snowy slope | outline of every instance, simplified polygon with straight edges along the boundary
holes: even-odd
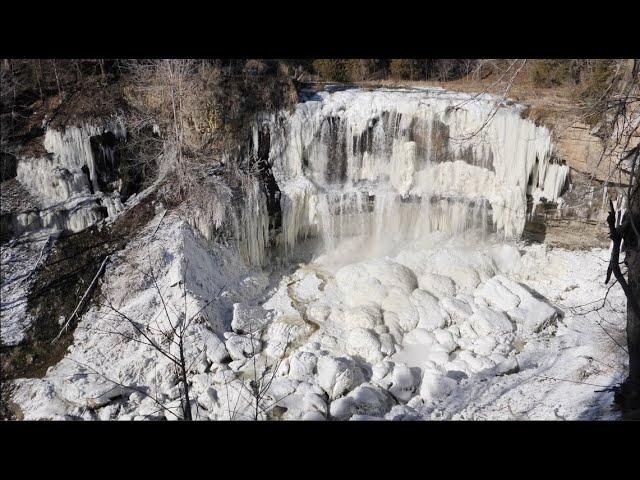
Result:
[[[222,289],[222,293],[204,313],[205,322],[196,324],[190,334],[188,356],[196,362],[190,377],[194,407],[199,419],[253,419],[253,408],[246,392],[254,371],[277,367],[277,372],[262,403],[259,418],[306,419],[409,419],[616,418],[609,407],[612,394],[596,392],[621,380],[625,355],[595,322],[599,313],[580,316],[570,308],[605,296],[601,276],[605,252],[547,251],[544,246],[522,247],[523,255],[512,246],[446,240],[420,250],[403,250],[390,256],[338,264],[325,257],[281,277],[272,289],[265,274],[248,272],[233,249],[205,246],[183,222],[169,215],[152,238],[156,220],[106,269],[102,289],[122,311],[146,324],[163,316],[156,292],[135,270],[152,260],[166,301],[177,309],[184,303],[180,282],[186,270],[189,309],[195,310]],[[178,414],[179,396],[175,374],[168,362],[149,348],[106,332],[115,328],[109,312],[94,306],[80,322],[69,354],[42,379],[19,380],[14,398],[28,418],[173,418],[139,393],[115,386],[94,372],[100,372],[119,383],[142,388]],[[614,289],[609,296],[611,305],[601,312],[607,323],[602,324],[612,336],[622,338],[625,316],[612,310],[623,306],[622,295]],[[248,334],[258,324],[260,333]]]

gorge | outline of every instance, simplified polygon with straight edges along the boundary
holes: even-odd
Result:
[[[625,357],[599,327],[598,313],[584,307],[608,290],[599,279],[607,249],[571,250],[523,241],[522,234],[537,208],[560,204],[572,187],[570,168],[556,150],[552,130],[527,118],[524,106],[484,93],[460,93],[432,87],[360,88],[331,85],[303,89],[293,110],[259,113],[252,122],[252,137],[240,161],[261,173],[246,180],[240,205],[221,208],[231,220],[204,215],[196,209],[181,212],[155,196],[156,184],[134,194],[124,191],[115,146],[127,141],[127,130],[117,115],[104,122],[45,129],[43,156],[18,157],[15,186],[32,196],[34,207],[2,215],[3,228],[11,234],[2,252],[2,344],[19,345],[38,319],[28,307],[34,269],[52,252],[49,243],[63,231],[79,233],[117,228],[135,208],[149,207],[141,224],[117,251],[110,252],[98,288],[108,301],[89,304],[78,318],[69,349],[39,378],[15,378],[12,399],[25,419],[181,419],[181,384],[173,364],[154,349],[113,333],[123,327],[121,313],[147,327],[160,343],[168,324],[191,321],[185,333],[192,408],[196,419],[414,420],[421,419],[570,419],[615,418],[609,393],[594,394],[593,385],[607,387],[621,380]],[[606,309],[609,321],[622,332],[624,295],[612,290]],[[216,233],[231,228],[233,242],[219,242]],[[257,383],[262,389],[259,401],[251,399]],[[70,294],[80,300],[88,284]],[[68,310],[58,324],[62,328],[72,312]]]

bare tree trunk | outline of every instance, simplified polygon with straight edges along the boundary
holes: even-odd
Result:
[[[43,99],[44,97],[42,86],[42,71],[41,62],[39,58],[35,66],[36,80],[40,95],[40,98]]]
[[[16,86],[16,77],[15,72],[13,67],[13,63],[11,59],[6,60],[10,72],[12,91],[12,97],[11,110],[10,123],[11,121],[10,131],[13,132],[15,123],[15,110],[17,97]]]
[[[629,357],[629,374],[617,396],[616,400],[627,412],[640,409],[640,289],[640,239],[638,235],[638,228],[640,224],[640,192],[638,188],[640,177],[640,169],[636,164],[635,173],[635,186],[630,191],[628,216],[630,225],[624,230],[624,242],[626,254],[625,260],[628,270],[628,285],[625,291],[627,298],[627,341]]]
[[[77,77],[76,79],[76,83],[83,80],[83,77],[81,68],[80,63],[82,61],[78,60],[74,60],[74,64],[76,68]]]
[[[102,79],[103,81],[106,80],[105,63],[104,59],[100,59],[99,62],[101,73]]]
[[[630,392],[629,399],[629,406],[632,408],[640,408],[640,317],[631,306],[631,299],[628,299],[627,312],[627,337],[629,356],[629,375],[626,381],[629,385]],[[633,297],[636,299],[640,298],[640,256],[637,250],[628,253],[627,261],[629,268],[629,284]]]
[[[58,94],[61,95],[61,86],[58,73],[57,66],[57,61],[54,59],[52,59],[51,62],[53,66],[54,72],[55,77],[58,91]]]
[[[184,391],[184,404],[183,409],[184,415],[184,419],[190,421],[192,420],[191,404],[190,401],[189,388],[187,378],[187,369],[184,354],[183,335],[180,338],[180,359],[181,381]]]

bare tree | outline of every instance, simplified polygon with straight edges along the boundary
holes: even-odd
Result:
[[[148,322],[144,323],[138,319],[131,318],[128,314],[121,310],[107,294],[101,294],[97,304],[98,308],[104,310],[110,326],[105,329],[95,328],[88,329],[101,334],[115,335],[127,340],[150,347],[168,360],[175,370],[180,388],[182,419],[189,421],[194,419],[190,394],[189,376],[197,362],[201,359],[202,352],[193,358],[188,358],[186,351],[190,328],[195,322],[199,321],[202,313],[220,293],[207,301],[193,313],[189,313],[189,307],[187,297],[186,272],[179,283],[182,289],[183,305],[177,306],[170,303],[160,287],[156,273],[151,263],[148,269],[143,270],[134,266],[146,281],[150,282],[161,305],[161,312]],[[102,374],[102,377],[115,385],[140,392],[139,388],[131,388]],[[168,408],[159,403],[165,410]],[[91,369],[97,374],[97,370]]]
[[[627,206],[617,213],[610,200],[610,210],[607,222],[612,243],[610,260],[606,277],[606,284],[610,281],[612,273],[627,298],[627,343],[629,358],[629,374],[616,393],[616,402],[627,412],[640,409],[640,229],[640,59],[618,60],[611,67],[612,72],[606,82],[602,94],[584,106],[587,112],[597,115],[600,120],[599,131],[603,146],[600,161],[613,161],[616,172],[627,179],[626,198],[621,206]],[[625,253],[624,261],[620,262],[621,251]],[[621,272],[621,265],[626,265],[627,272]]]
[[[248,387],[243,383],[241,384],[243,389],[248,393],[252,406],[253,420],[266,419],[269,411],[273,406],[285,398],[286,396],[276,399],[269,395],[271,386],[277,375],[283,361],[286,357],[286,353],[289,346],[289,339],[288,334],[282,353],[271,362],[267,362],[262,365],[258,365],[258,353],[255,349],[255,344],[254,340],[260,339],[266,327],[256,322],[251,322],[249,329],[249,337],[251,341],[252,351],[250,361],[252,365],[251,371],[252,377]]]

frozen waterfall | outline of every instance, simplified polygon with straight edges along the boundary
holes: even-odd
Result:
[[[17,179],[42,206],[41,210],[21,213],[13,220],[15,232],[21,232],[46,229],[79,231],[97,222],[105,216],[113,216],[123,208],[119,193],[115,191],[109,193],[105,187],[112,182],[117,168],[115,156],[115,142],[126,138],[126,131],[122,120],[116,116],[97,125],[84,123],[78,126],[68,126],[63,129],[47,128],[43,142],[48,155],[39,158],[21,157],[17,166]]]
[[[521,117],[522,106],[500,104],[495,96],[454,93],[439,89],[354,89],[310,93],[294,110],[264,117],[256,124],[256,132],[267,125],[270,131],[269,161],[281,192],[282,226],[281,242],[290,251],[301,238],[311,235],[322,236],[326,248],[331,248],[345,237],[363,235],[375,241],[415,240],[430,232],[437,231],[453,234],[468,231],[494,231],[506,238],[519,237],[525,225],[528,194],[536,201],[543,197],[555,202],[561,194],[568,172],[567,166],[552,163],[552,142],[549,130]]]

